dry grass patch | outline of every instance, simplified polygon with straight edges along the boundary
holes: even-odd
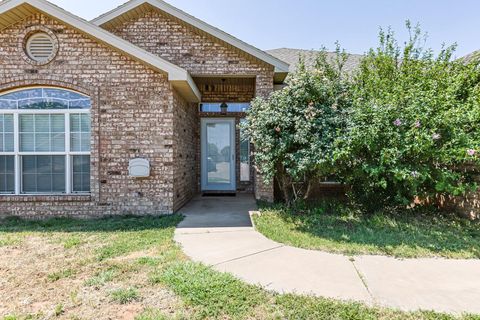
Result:
[[[187,260],[173,240],[174,229],[181,217],[171,216],[159,218],[113,218],[98,220],[82,221],[63,219],[35,222],[12,220],[0,225],[0,236],[22,237],[22,241],[0,247],[0,286],[2,294],[0,301],[0,319],[7,320],[83,319],[148,320],[181,319],[324,319],[456,319],[452,316],[421,312],[405,313],[386,309],[370,308],[360,304],[339,302],[327,299],[289,295],[275,295],[255,286],[248,285],[230,275],[217,272],[208,267]],[[465,319],[480,319],[465,315]]]

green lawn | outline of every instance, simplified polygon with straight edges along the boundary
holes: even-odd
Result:
[[[210,268],[188,260],[172,239],[175,226],[182,219],[178,215],[160,218],[147,217],[141,218],[131,217],[84,221],[68,219],[59,219],[40,222],[27,222],[19,220],[8,220],[0,223],[0,275],[4,280],[3,293],[9,295],[0,302],[0,319],[10,320],[27,319],[115,319],[119,318],[143,320],[176,319],[365,319],[457,319],[453,316],[426,312],[407,313],[381,308],[371,308],[358,303],[349,303],[305,296],[272,294],[258,287],[246,284],[230,275],[217,272]],[[465,316],[459,318],[480,320],[480,316]]]
[[[321,250],[349,255],[370,254],[388,255],[406,258],[421,257],[472,258],[480,258],[480,223],[459,218],[453,215],[446,215],[431,211],[427,212],[411,211],[380,213],[369,216],[363,215],[345,205],[336,203],[324,203],[316,206],[299,210],[287,209],[281,206],[263,206],[259,215],[254,218],[255,224],[258,231],[275,241],[297,247]]]

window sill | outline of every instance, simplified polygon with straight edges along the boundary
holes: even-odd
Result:
[[[83,194],[85,195],[0,195],[0,203],[3,202],[88,202],[92,200],[91,195]]]

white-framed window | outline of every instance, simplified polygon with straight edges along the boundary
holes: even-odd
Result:
[[[90,98],[82,94],[61,88],[34,87],[21,89],[0,94],[0,194],[14,195],[35,194],[48,195],[90,193],[90,146],[91,124],[90,116],[91,102]]]

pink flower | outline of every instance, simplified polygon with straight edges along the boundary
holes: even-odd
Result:
[[[421,123],[418,119],[415,123],[415,128],[420,128],[421,127]]]
[[[468,149],[467,152],[468,155],[471,156],[475,156],[476,152],[474,149]]]
[[[275,130],[277,133],[281,132],[281,128],[280,127],[276,127]]]
[[[440,140],[441,136],[440,134],[436,133],[432,135],[432,139],[435,140]]]
[[[396,119],[393,123],[394,125],[398,127],[402,125],[402,123],[401,119]]]

